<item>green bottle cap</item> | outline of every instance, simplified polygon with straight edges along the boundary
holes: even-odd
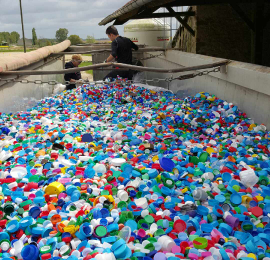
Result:
[[[98,226],[95,228],[95,232],[96,236],[101,237],[105,237],[107,233],[107,231],[106,227],[102,226]]]

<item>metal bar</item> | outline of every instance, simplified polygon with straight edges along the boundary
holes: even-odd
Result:
[[[20,6],[21,21],[22,27],[23,41],[24,49],[24,53],[26,53],[25,37],[24,30],[23,15],[22,11],[22,7],[21,0],[19,0]]]
[[[93,70],[101,68],[104,68],[113,67],[113,69],[120,68],[128,69],[136,71],[145,71],[149,72],[166,73],[176,73],[190,71],[198,70],[217,67],[220,66],[227,64],[231,61],[227,60],[224,60],[217,62],[203,65],[173,69],[162,69],[151,67],[143,67],[125,64],[119,63],[102,63],[83,67],[79,67],[70,69],[59,70],[49,71],[37,71],[29,70],[13,71],[9,71],[1,72],[0,75],[44,75],[63,74],[72,73],[80,71]]]
[[[186,21],[179,16],[175,16],[175,17],[185,28],[194,38],[195,36],[195,31],[188,25],[187,21]],[[175,11],[171,8],[173,7],[166,7],[169,12],[173,14],[175,14]]]
[[[56,55],[73,54],[95,54],[107,52],[111,52],[111,49],[102,49],[102,50],[84,51],[66,52],[62,52],[51,54],[52,56]],[[156,48],[141,48],[137,51],[133,51],[137,53],[150,52],[162,51],[173,50],[182,50],[178,48],[167,48],[169,49],[163,48],[158,47]]]
[[[234,3],[229,4],[231,5],[231,6],[239,16],[248,26],[251,30],[255,31],[255,26],[254,24],[249,18],[246,14],[241,8],[238,4]]]

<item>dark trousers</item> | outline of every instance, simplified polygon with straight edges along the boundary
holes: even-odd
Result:
[[[76,88],[76,85],[74,84],[68,84],[70,85],[66,85],[66,90],[71,90]]]
[[[132,80],[134,73],[134,72],[130,70],[126,71],[122,70],[114,70],[112,71],[108,74],[107,74],[103,80],[105,80],[107,78],[116,79],[117,77],[118,76],[122,78],[127,78],[128,80]]]

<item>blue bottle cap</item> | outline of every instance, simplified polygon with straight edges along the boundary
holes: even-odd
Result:
[[[9,233],[15,233],[19,228],[19,222],[17,220],[13,220],[11,221],[7,224],[6,229]]]
[[[236,205],[240,205],[242,202],[242,198],[238,193],[234,193],[232,194],[231,195],[230,200],[232,203]]]
[[[149,174],[150,179],[153,179],[157,177],[159,173],[158,172],[156,169],[152,169],[148,171],[148,176]]]
[[[32,207],[29,211],[29,216],[33,217],[35,219],[39,216],[41,211],[39,207]]]
[[[94,139],[93,138],[91,134],[84,134],[82,137],[81,141],[84,142],[93,142]]]
[[[9,240],[10,238],[9,234],[6,232],[0,232],[0,241],[4,239],[5,239]]]
[[[25,228],[29,226],[33,223],[34,219],[30,216],[28,216],[23,218],[22,218],[19,223],[20,227]]]
[[[26,246],[22,249],[21,255],[23,259],[24,260],[37,260],[39,257],[39,251],[37,247],[31,244]]]
[[[175,167],[175,163],[170,159],[165,157],[163,157],[159,159],[160,166],[166,171],[171,172],[172,172],[172,171]]]
[[[207,207],[199,205],[197,208],[197,212],[198,214],[203,216],[207,216],[209,212],[209,209]]]
[[[137,230],[137,222],[131,219],[130,219],[126,221],[125,226],[129,226],[132,232],[135,230]]]
[[[121,238],[113,244],[111,248],[112,251],[114,251],[118,248],[121,247],[121,246],[126,244],[125,240],[124,240]]]

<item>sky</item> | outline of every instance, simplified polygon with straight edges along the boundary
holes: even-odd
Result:
[[[32,38],[32,28],[35,27],[38,38],[55,38],[56,31],[60,28],[67,28],[69,32],[69,35],[78,34],[83,40],[89,35],[93,36],[96,38],[106,38],[105,30],[110,24],[103,26],[99,26],[98,24],[101,20],[121,7],[129,1],[127,0],[47,0],[43,1],[39,0],[21,0],[22,4],[25,33],[25,38]],[[22,32],[19,3],[19,0],[0,0],[0,31],[9,31],[7,32],[17,31],[22,37]],[[123,30],[124,26],[117,26],[120,34],[123,34]]]

